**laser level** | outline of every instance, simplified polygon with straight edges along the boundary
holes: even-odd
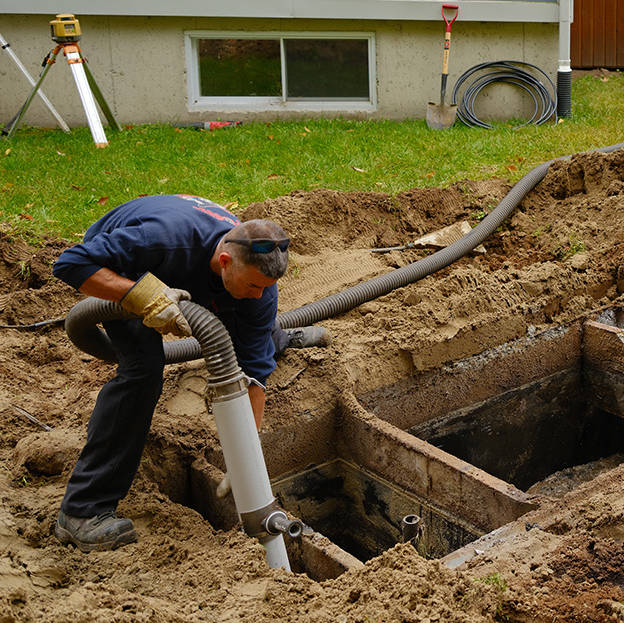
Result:
[[[49,22],[51,30],[51,37],[56,43],[72,42],[76,42],[80,40],[81,32],[79,21],[71,14],[58,14],[55,19]]]
[[[95,103],[96,99],[112,130],[120,131],[121,129],[98,86],[77,43],[81,36],[80,22],[71,14],[58,14],[55,19],[50,21],[51,37],[58,44],[43,60],[43,69],[28,98],[16,115],[8,122],[2,131],[2,135],[10,138],[19,125],[25,113],[60,51],[62,50],[73,75],[75,82],[93,139],[97,147],[106,147],[108,144]]]

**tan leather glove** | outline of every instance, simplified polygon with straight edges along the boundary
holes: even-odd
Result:
[[[163,334],[172,333],[178,336],[191,336],[193,332],[178,306],[179,300],[190,300],[190,294],[184,290],[170,288],[151,273],[145,273],[124,296],[120,301],[121,305],[125,310],[141,317],[145,325],[154,329]]]

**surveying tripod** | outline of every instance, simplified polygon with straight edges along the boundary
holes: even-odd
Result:
[[[32,101],[61,50],[62,50],[72,72],[87,119],[90,130],[96,147],[106,147],[108,143],[102,124],[95,105],[94,96],[111,128],[116,131],[122,131],[94,78],[78,44],[80,37],[80,27],[78,21],[72,14],[60,14],[50,22],[53,40],[57,42],[57,46],[47,55],[43,62],[44,68],[27,99],[16,115],[10,120],[2,131],[2,135],[9,138],[14,134]]]
[[[6,41],[0,33],[0,47],[10,56],[32,87],[35,85],[35,81],[31,76],[28,71],[17,56],[13,51],[9,42]],[[69,133],[70,129],[41,89],[37,92],[40,98],[55,118],[63,131]]]

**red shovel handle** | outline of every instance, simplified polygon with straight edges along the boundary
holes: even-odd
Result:
[[[450,33],[452,25],[458,16],[458,9],[459,9],[458,5],[448,4],[442,4],[442,16],[445,22],[446,26],[446,32]],[[446,17],[445,10],[454,10],[455,12],[450,22]]]

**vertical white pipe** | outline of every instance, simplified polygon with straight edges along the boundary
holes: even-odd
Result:
[[[108,142],[98,114],[95,101],[87,80],[81,60],[79,52],[66,52],[66,56],[72,72],[82,103],[93,139],[97,147],[104,147],[108,145]]]
[[[570,26],[572,21],[573,11],[572,4],[573,0],[560,0],[559,7],[559,58],[558,71],[571,71],[570,36]]]
[[[283,534],[279,534],[266,537],[260,540],[266,551],[266,557],[267,563],[270,568],[283,568],[287,571],[291,571],[286,549]]]
[[[569,117],[571,114],[571,71],[570,34],[570,25],[573,18],[573,0],[559,0],[559,55],[557,77],[557,112],[559,117]]]
[[[13,60],[17,66],[22,72],[30,84],[34,87],[36,83],[20,60],[11,48],[9,43],[0,35],[0,45],[9,55]],[[55,118],[63,131],[69,133],[70,129],[55,108],[41,89],[36,92]]]
[[[272,503],[274,499],[248,394],[246,390],[233,397],[213,401],[213,412],[236,507],[239,514],[254,512],[266,507]],[[267,553],[267,562],[271,568],[283,567],[290,572],[290,567],[282,534],[261,539]]]

